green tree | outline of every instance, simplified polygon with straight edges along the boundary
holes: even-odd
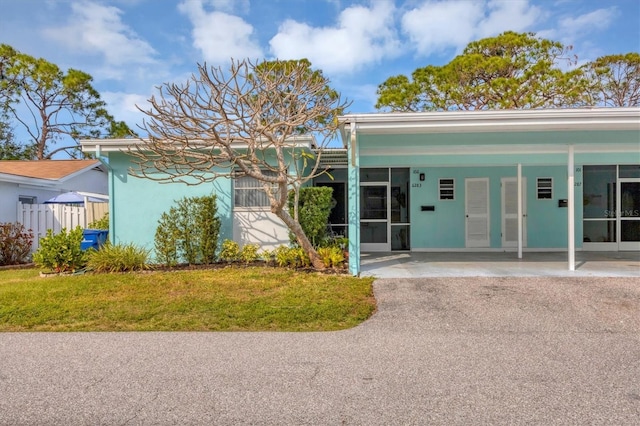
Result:
[[[602,56],[582,67],[589,83],[590,92],[593,104],[611,107],[621,107],[640,106],[640,54],[636,52],[630,53]]]
[[[0,160],[17,160],[32,159],[34,153],[32,147],[19,144],[15,140],[14,134],[8,122],[0,120]]]
[[[86,73],[72,68],[64,72],[56,65],[42,58],[36,58],[20,52],[5,44],[0,44],[0,107],[2,112],[16,122],[28,135],[29,141],[24,143],[25,149],[32,149],[36,159],[48,159],[58,152],[65,151],[72,156],[80,156],[81,152],[77,143],[78,139],[85,137],[97,138],[101,137],[120,136],[130,132],[123,122],[115,122],[113,117],[106,111],[106,105],[92,85],[92,77]]]
[[[571,48],[561,43],[536,37],[534,33],[517,33],[509,31],[499,35],[470,43],[461,54],[443,66],[425,66],[414,71],[410,78],[403,75],[391,77],[379,86],[376,108],[407,112],[418,111],[549,108],[577,106],[589,103],[582,69],[565,71],[561,67],[575,64],[576,58],[570,55]]]
[[[151,98],[151,108],[143,111],[147,116],[144,126],[149,136],[129,152],[136,157],[137,167],[132,171],[135,175],[163,182],[183,182],[189,184],[209,182],[221,177],[232,178],[248,176],[260,182],[269,201],[271,210],[291,231],[316,268],[324,267],[321,259],[305,234],[296,217],[289,214],[287,207],[289,189],[297,192],[307,181],[326,171],[319,168],[323,148],[327,146],[339,128],[337,118],[347,106],[320,71],[313,70],[309,61],[266,61],[258,64],[245,60],[240,61],[232,60],[228,72],[219,67],[198,66],[198,72],[185,84],[166,84],[161,87],[159,95]],[[315,138],[314,150],[307,149],[298,142],[299,135],[309,135]]]

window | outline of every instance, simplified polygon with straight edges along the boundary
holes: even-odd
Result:
[[[234,207],[269,207],[270,205],[269,199],[266,193],[264,192],[263,183],[255,178],[247,176],[234,178]],[[263,171],[262,173],[267,176],[276,176],[275,172],[267,171]]]
[[[553,187],[552,182],[552,178],[537,178],[537,199],[552,199],[553,195],[552,189]]]
[[[439,200],[454,200],[454,186],[455,180],[453,179],[448,178],[444,179],[439,179]]]
[[[33,196],[21,196],[23,195],[19,196],[19,202],[23,204],[37,204],[37,197]]]

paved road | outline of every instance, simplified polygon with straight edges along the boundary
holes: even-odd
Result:
[[[0,425],[70,425],[271,424],[388,425],[457,424],[640,425],[640,278],[435,278],[431,279],[378,280],[374,286],[380,309],[367,323],[350,330],[326,333],[0,333]]]

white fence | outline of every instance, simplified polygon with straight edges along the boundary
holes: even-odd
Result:
[[[46,235],[48,229],[52,229],[54,234],[59,233],[61,229],[65,228],[69,230],[73,229],[78,226],[85,228],[87,224],[86,209],[82,206],[73,206],[61,204],[23,204],[18,201],[17,210],[17,221],[33,231],[34,237],[32,247],[32,251],[38,250],[39,244],[39,240]]]

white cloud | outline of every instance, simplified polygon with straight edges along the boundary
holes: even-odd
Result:
[[[278,33],[270,41],[271,53],[279,59],[295,59],[308,58],[314,66],[328,73],[347,73],[355,71],[366,65],[378,63],[384,58],[393,57],[400,53],[401,46],[394,28],[394,5],[389,1],[376,1],[371,7],[353,6],[342,10],[335,26],[315,27],[288,19],[279,26]]]
[[[87,1],[71,4],[71,14],[66,25],[59,27],[49,27],[44,29],[45,35],[59,42],[63,43],[70,48],[85,52],[99,53],[104,56],[107,64],[111,66],[126,64],[147,64],[154,63],[155,50],[146,42],[138,37],[135,32],[122,22],[121,17],[122,11],[118,8]]]
[[[583,34],[587,34],[596,30],[601,31],[609,27],[617,14],[617,9],[614,7],[604,9],[600,9],[575,17],[565,17],[558,22],[558,26],[563,33],[574,37]]]
[[[187,0],[179,5],[179,10],[188,16],[193,26],[192,34],[194,47],[200,50],[205,60],[213,64],[227,63],[231,58],[240,59],[246,58],[255,59],[261,59],[263,55],[262,51],[254,37],[254,28],[240,17],[217,11],[210,12],[206,11],[202,0]]]
[[[529,4],[529,0],[492,0],[488,1],[474,0],[430,1],[425,1],[421,6],[408,11],[403,15],[401,24],[403,30],[414,45],[416,50],[419,55],[427,56],[434,53],[440,53],[448,49],[462,50],[469,42],[482,38],[496,35],[507,30],[520,31],[526,30],[536,23],[542,14],[539,8]]]
[[[489,11],[485,16],[478,24],[477,35],[481,38],[493,36],[505,31],[510,30],[518,32],[528,30],[542,18],[543,14],[542,10],[535,6],[529,4],[527,0],[520,1],[492,0],[487,3],[487,7]]]
[[[151,95],[145,95],[133,93],[115,92],[106,91],[101,93],[102,99],[107,103],[109,111],[117,121],[125,121],[130,128],[140,134],[141,132],[138,126],[142,125],[145,115],[137,109],[136,104],[144,109],[148,108],[149,103],[147,101]]]

